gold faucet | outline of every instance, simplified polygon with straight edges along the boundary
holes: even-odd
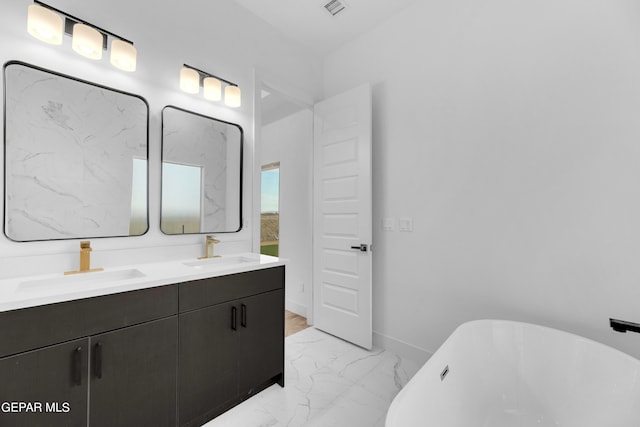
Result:
[[[207,235],[206,238],[206,252],[205,256],[200,257],[197,259],[217,258],[221,256],[214,255],[214,247],[216,243],[220,243],[220,241],[216,239],[213,235]]]
[[[68,271],[64,273],[66,275],[73,274],[90,272],[101,271],[104,269],[102,268],[97,268],[91,269],[90,264],[90,254],[92,250],[90,245],[90,241],[80,241],[80,266],[79,270],[73,271]]]

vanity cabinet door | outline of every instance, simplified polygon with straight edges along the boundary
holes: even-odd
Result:
[[[230,407],[237,393],[238,360],[237,351],[238,309],[236,304],[225,303],[181,314],[179,318],[179,324],[178,399],[179,426],[199,426]]]
[[[167,318],[90,337],[91,357],[90,384],[90,427],[134,426],[174,427],[176,423],[176,376],[178,328],[177,315]]]
[[[25,427],[78,427],[87,425],[87,395],[88,339],[81,339],[10,356],[0,359],[0,426]],[[20,402],[29,406],[20,408]]]
[[[243,299],[239,302],[240,318],[239,325],[240,338],[239,345],[239,354],[240,364],[238,384],[240,395],[250,395],[261,390],[264,386],[269,384],[277,376],[277,382],[284,387],[284,290],[277,290]]]

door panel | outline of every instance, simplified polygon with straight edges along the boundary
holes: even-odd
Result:
[[[19,412],[0,411],[0,426],[29,427],[74,427],[87,426],[87,398],[88,338],[48,347],[0,359],[0,403],[22,402],[34,404],[29,408],[25,408]]]
[[[368,84],[316,104],[314,111],[314,310],[314,326],[320,329],[368,349],[372,348],[372,319],[371,306],[372,288],[371,265],[372,219],[371,150],[371,90]]]
[[[228,403],[237,396],[238,366],[238,308],[236,303],[224,303],[179,315],[179,326],[180,332],[178,377],[179,377],[178,391],[179,425],[192,425],[196,420],[205,421],[218,414],[217,409]]]
[[[136,426],[172,427],[176,425],[176,396],[177,316],[167,318],[91,337],[91,368],[90,423],[91,427]]]
[[[240,340],[240,356],[239,389],[240,394],[252,394],[257,391],[254,387],[261,385],[283,372],[284,348],[283,342],[284,336],[284,291],[278,290],[254,296],[240,301],[240,318],[239,322]]]

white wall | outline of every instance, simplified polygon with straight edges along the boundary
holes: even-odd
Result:
[[[160,158],[161,110],[166,105],[173,105],[238,124],[244,128],[245,146],[243,209],[245,227],[240,233],[219,235],[221,242],[215,250],[221,254],[252,250],[255,231],[253,218],[254,150],[254,75],[258,72],[276,81],[286,82],[297,91],[312,96],[320,91],[320,61],[285,39],[280,34],[231,0],[221,0],[204,4],[197,0],[186,0],[170,4],[166,2],[117,0],[106,2],[94,0],[59,0],[47,3],[133,41],[138,50],[138,70],[134,73],[122,72],[111,66],[106,56],[102,61],[92,61],[79,56],[71,50],[71,38],[65,37],[63,46],[51,46],[38,41],[27,34],[26,27],[28,0],[17,0],[3,3],[0,19],[0,62],[19,60],[87,80],[143,96],[148,101],[150,109],[149,137],[150,209],[150,230],[146,235],[139,237],[96,239],[92,241],[92,264],[101,267],[199,256],[204,252],[204,236],[165,236],[159,231],[160,193]],[[23,243],[16,243],[0,236],[0,278],[48,272],[61,272],[78,267],[78,240]],[[178,74],[183,63],[198,67],[238,83],[243,92],[241,109],[233,109],[205,101],[202,97],[183,93],[178,89]]]
[[[280,162],[280,237],[279,256],[287,259],[285,304],[287,309],[306,317],[310,303],[312,276],[312,173],[313,114],[308,108],[262,128],[262,142],[261,153],[263,165]]]
[[[390,20],[330,55],[325,62],[325,95],[330,96],[369,80],[373,85],[374,115],[374,328],[378,342],[409,344],[430,353],[435,350],[458,324],[476,318],[503,318],[534,322],[574,332],[604,342],[640,358],[640,335],[614,333],[608,326],[609,317],[640,321],[640,7],[633,0],[591,1],[456,0],[443,2],[417,1]],[[411,217],[414,221],[414,232],[398,232],[398,218]],[[395,218],[395,231],[381,231],[383,217]]]

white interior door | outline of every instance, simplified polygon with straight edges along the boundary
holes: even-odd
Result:
[[[372,121],[371,90],[369,85],[364,85],[316,104],[314,108],[314,174],[313,297],[313,322],[315,327],[365,348],[372,349],[372,257],[371,253],[372,235],[371,135]]]

